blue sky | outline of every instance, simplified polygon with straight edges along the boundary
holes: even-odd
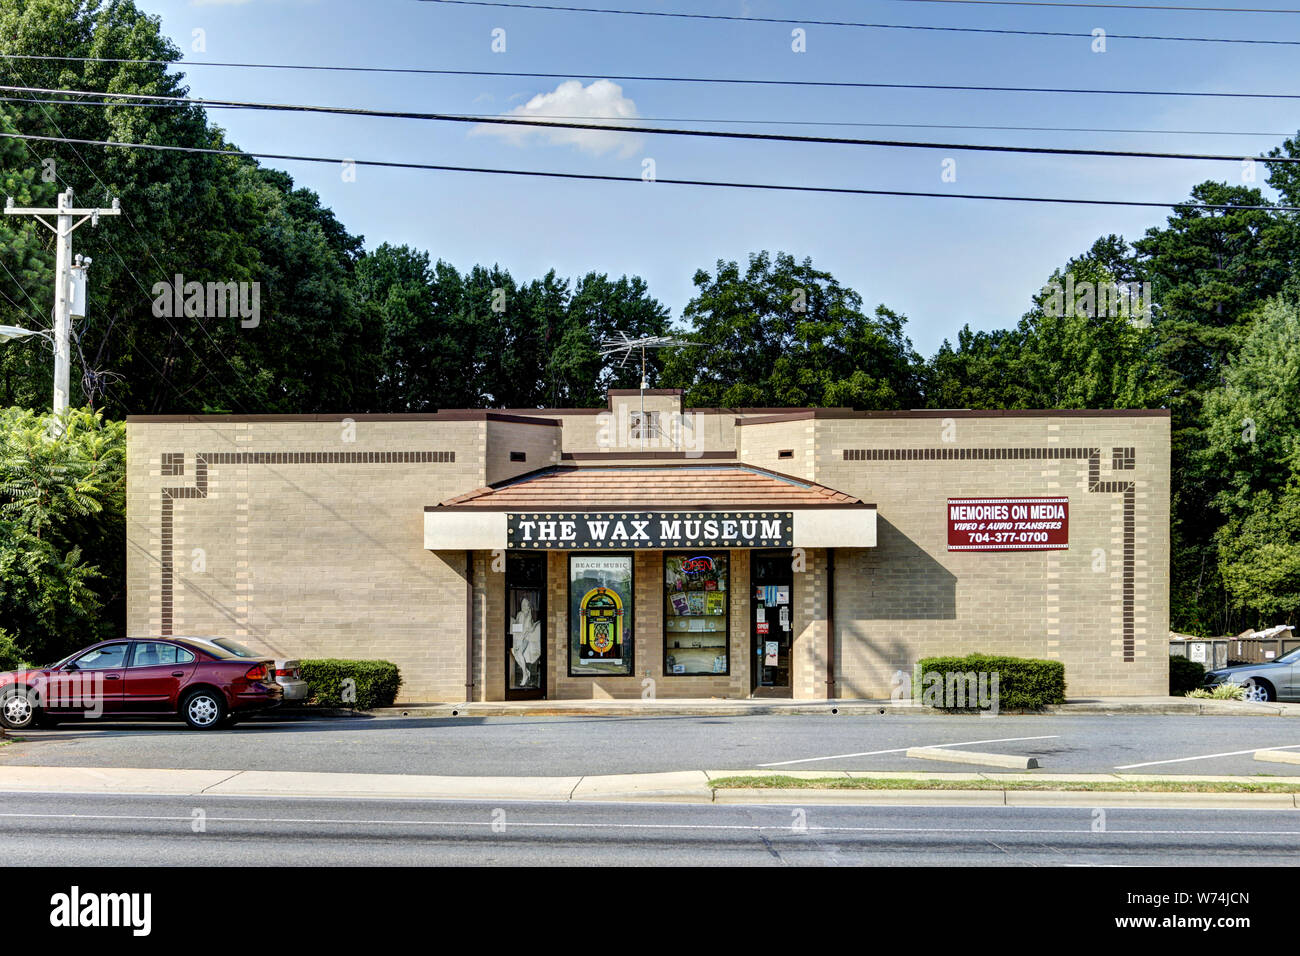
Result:
[[[677,319],[692,295],[694,271],[765,248],[804,256],[862,294],[867,309],[881,302],[909,316],[909,336],[926,356],[966,323],[983,330],[1014,325],[1054,268],[1108,232],[1134,238],[1166,217],[1162,210],[776,193],[655,184],[570,182],[456,173],[358,168],[351,183],[335,167],[273,161],[315,192],[370,249],[384,241],[418,247],[461,268],[496,262],[524,281],[553,267],[563,276],[640,274]],[[1296,48],[1109,39],[1106,53],[1093,53],[1088,40],[808,26],[806,53],[791,51],[791,26],[454,6],[405,0],[138,0],[190,59],[589,74],[640,74],[1027,86],[1295,92]],[[634,82],[559,90],[561,80],[246,70],[186,67],[192,94],[205,97],[466,113],[505,113],[547,93],[534,112],[601,112],[617,106],[628,116],[679,118],[679,125],[705,125],[704,119],[751,119],[758,122],[717,128],[923,140],[1257,154],[1300,128],[1300,101],[728,86]],[[618,135],[612,143],[484,134],[464,124],[214,110],[210,116],[239,147],[254,151],[640,176],[645,158],[653,158],[658,176],[914,190],[1175,201],[1205,178],[1241,182],[1240,164],[1039,156]],[[595,0],[577,5],[740,15],[1118,33],[1300,38],[1300,16],[947,5],[876,0],[698,0]],[[1048,126],[1256,132],[1247,136],[768,126],[771,120]],[[957,182],[941,182],[942,162],[955,157]],[[491,51],[495,28],[505,29],[506,52]],[[207,51],[193,52],[194,30],[202,30]]]

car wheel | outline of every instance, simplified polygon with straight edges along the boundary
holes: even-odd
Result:
[[[1265,681],[1249,678],[1243,684],[1243,700],[1257,702],[1269,702],[1275,700],[1276,696],[1272,687]]]
[[[38,712],[33,694],[25,689],[10,688],[0,699],[0,721],[7,729],[22,730],[32,726],[36,720]]]
[[[215,691],[205,690],[198,690],[187,696],[182,705],[182,716],[191,728],[199,730],[208,730],[220,726],[226,714],[227,709],[221,694]]]

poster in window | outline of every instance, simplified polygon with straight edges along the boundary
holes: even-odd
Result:
[[[665,599],[664,607],[665,673],[675,675],[728,674],[728,619],[729,565],[727,552],[683,552],[664,556],[664,577]]]
[[[595,556],[573,555],[570,560],[570,672],[576,675],[627,674],[632,673],[632,557],[628,555],[605,555]]]

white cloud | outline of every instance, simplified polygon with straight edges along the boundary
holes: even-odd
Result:
[[[606,125],[630,122],[638,118],[636,105],[615,82],[601,79],[583,88],[580,80],[563,81],[554,91],[535,95],[526,103],[501,114],[506,117],[551,118],[563,117],[565,121],[581,122],[587,120],[599,121]],[[490,124],[482,124],[471,128],[471,136],[490,135],[520,147],[539,141],[555,145],[570,145],[590,154],[602,155],[615,150],[623,159],[634,155],[643,145],[643,137],[637,134],[589,130],[559,129]]]

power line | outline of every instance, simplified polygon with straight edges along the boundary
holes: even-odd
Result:
[[[502,2],[498,0],[420,0],[426,3],[555,12],[633,16],[710,21],[724,21],[809,26],[843,27],[884,30],[935,32],[1083,39],[1094,40],[1092,32],[1082,32],[908,24],[750,16],[569,6],[550,4]],[[1107,39],[1236,44],[1300,46],[1300,40],[1264,39],[1107,33]]]
[[[643,122],[686,122],[712,124],[845,127],[868,128],[951,129],[1005,132],[1042,132],[1217,136],[1236,137],[1287,137],[1295,135],[1294,131],[1243,131],[1113,128],[915,123],[893,123],[827,120],[793,120],[762,118],[661,117],[636,117]],[[178,104],[144,102],[124,104],[109,100],[36,99],[24,97],[0,96],[0,102],[29,103],[66,106],[93,106],[126,105],[141,108],[175,108]],[[569,114],[530,114],[535,119],[564,120],[581,120],[589,117]],[[483,114],[460,113],[441,113],[449,117],[477,119]],[[206,109],[234,109],[211,100],[202,103]]]
[[[0,59],[20,59],[176,66],[201,66],[235,68],[418,75],[549,79],[607,80],[625,82],[657,82],[826,88],[893,89],[947,91],[1109,95],[1273,99],[1300,99],[1300,93],[1274,93],[1207,91],[1182,91],[969,85],[891,83],[859,81],[789,80],[758,78],[697,77],[505,71],[459,70],[426,68],[345,66],[318,64],[284,64],[217,61],[182,61],[0,53]]]
[[[770,120],[762,117],[725,119],[705,116],[637,116],[641,122],[701,122],[750,126],[850,126],[877,129],[950,130],[982,130],[994,133],[1137,133],[1163,137],[1288,137],[1296,134],[1290,130],[1168,130],[1134,129],[1116,126],[987,126],[946,122],[863,122],[840,120]],[[0,96],[0,103],[41,103],[58,107],[109,107],[114,104],[140,108],[171,109],[183,104],[165,103],[118,103],[112,100],[41,100],[18,96]],[[568,113],[531,113],[533,120],[585,120],[589,117]],[[476,121],[483,113],[441,113],[443,116],[468,118]],[[204,109],[235,109],[210,100],[203,100]]]
[[[237,407],[242,407],[220,376],[216,376],[185,336],[181,334],[169,318],[163,317],[175,335],[188,348],[208,376],[214,376],[228,398],[232,399]],[[41,110],[47,120],[59,135],[59,140],[68,144],[72,153],[108,194],[108,187],[94,170],[84,159],[73,145],[75,141],[66,137],[55,120],[43,106]],[[116,257],[124,270],[136,284],[142,295],[149,296],[139,278],[130,268],[112,240],[105,236],[105,242]],[[200,318],[196,317],[198,326],[213,347],[245,386],[247,382],[213,338]],[[146,242],[145,247],[147,253],[164,276],[168,274],[150,248],[150,244]],[[145,238],[129,215],[124,212],[123,217],[138,237]],[[167,376],[150,361],[149,365],[157,371],[162,384],[171,384]],[[55,176],[66,188],[71,187],[56,171]],[[23,142],[27,149],[37,158],[29,143]],[[37,137],[11,136],[9,138],[32,139]]]
[[[1206,204],[1183,202],[1036,197],[1007,195],[952,193],[738,182],[731,181],[656,178],[650,181],[659,184],[766,190],[789,192],[947,199],[959,199],[1050,204],[1237,211],[1300,212],[1300,206]],[[352,164],[358,166],[471,173],[585,181],[645,183],[641,177],[603,174],[479,167],[313,156],[155,144],[130,143],[0,132],[0,138],[13,138],[94,146],[206,154],[245,158],[308,162],[333,165]]]
[[[0,91],[25,92],[79,96],[99,96],[105,99],[140,100],[147,102],[205,106],[209,103],[226,108],[431,121],[535,128],[730,139],[737,140],[832,145],[849,145],[894,148],[1125,158],[1241,162],[1243,157],[1236,155],[981,144],[891,140],[770,133],[639,126],[621,122],[617,124],[545,120],[515,116],[480,116],[296,104],[282,104],[129,93],[118,93],[0,85]],[[1265,161],[1281,163],[1300,163],[1300,157],[1276,157]]]

